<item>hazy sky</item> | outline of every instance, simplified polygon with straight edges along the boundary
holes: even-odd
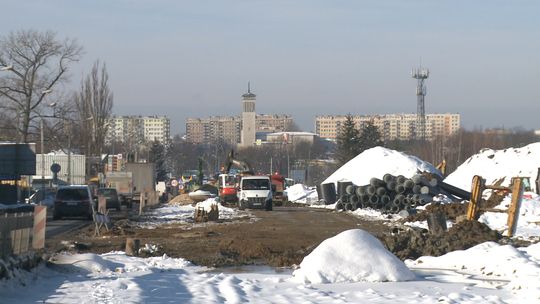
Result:
[[[106,62],[114,95],[114,114],[167,115],[172,121],[172,134],[185,132],[185,117],[205,117],[213,115],[237,115],[241,109],[241,96],[247,89],[247,82],[251,81],[253,92],[257,94],[257,113],[290,114],[304,131],[314,131],[314,116],[326,114],[416,113],[415,80],[410,77],[410,70],[421,63],[432,72],[427,82],[426,113],[448,112],[461,114],[463,126],[470,129],[477,127],[522,127],[540,130],[540,16],[540,1],[477,0],[473,1],[393,0],[295,0],[214,0],[175,1],[171,0],[23,0],[1,0],[0,35],[22,29],[54,30],[61,37],[76,38],[85,48],[84,60],[72,68],[72,80],[65,89],[77,89],[82,74],[87,74],[96,59]]]

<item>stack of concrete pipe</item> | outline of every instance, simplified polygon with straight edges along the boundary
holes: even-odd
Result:
[[[386,213],[398,213],[403,210],[409,211],[414,209],[418,206],[422,206],[432,201],[433,197],[441,193],[448,194],[441,186],[442,182],[435,178],[431,178],[421,174],[416,175],[411,178],[407,178],[401,175],[397,176],[389,174],[385,174],[382,179],[376,178],[371,178],[369,185],[357,186],[351,183],[345,184],[338,183],[337,190],[337,199],[336,210],[355,210],[359,208],[370,208],[380,210]]]

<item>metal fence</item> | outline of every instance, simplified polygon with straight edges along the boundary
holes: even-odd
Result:
[[[20,213],[7,213],[0,216],[0,258],[4,258],[13,255],[21,254],[30,251],[34,224],[34,216],[33,212],[22,212]]]

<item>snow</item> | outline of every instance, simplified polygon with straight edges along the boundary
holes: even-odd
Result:
[[[479,153],[472,156],[468,159],[443,181],[462,189],[469,190],[471,186],[472,179],[474,175],[479,175],[486,180],[486,184],[492,184],[499,179],[504,178],[502,185],[507,186],[511,183],[511,178],[516,176],[525,177],[530,177],[531,185],[531,190],[535,191],[536,187],[533,182],[537,177],[537,172],[540,167],[540,142],[531,144],[521,148],[510,148],[502,150],[483,149]]]
[[[414,175],[420,172],[430,172],[440,175],[440,172],[430,163],[423,161],[416,157],[405,154],[405,153],[381,147],[374,147],[363,152],[342,166],[326,179],[322,184],[331,183],[336,183],[339,181],[350,181],[357,185],[365,185],[369,184],[370,179],[374,177],[382,179],[384,174],[401,175],[410,178]]]
[[[300,268],[293,273],[294,278],[302,282],[315,283],[369,282],[404,281],[412,280],[416,277],[402,262],[385,248],[380,241],[367,232],[359,229],[351,229],[343,232],[322,242],[313,252],[304,258],[300,265]]]
[[[235,220],[248,217],[251,214],[247,211],[241,211],[236,208],[231,208],[221,205],[217,200],[217,198],[210,198],[198,203],[194,206],[190,205],[184,205],[177,203],[171,203],[163,205],[155,209],[151,209],[145,213],[139,221],[134,223],[139,227],[149,229],[154,229],[166,227],[166,225],[170,225],[189,224],[193,223],[193,219],[195,210],[198,206],[204,207],[209,212],[211,204],[218,204],[219,216],[219,220]]]
[[[494,242],[486,242],[468,249],[451,252],[439,257],[421,257],[415,261],[407,260],[406,265],[413,269],[425,269],[440,268],[459,272],[470,276],[483,277],[494,288],[503,288],[512,291],[513,293],[522,297],[524,303],[531,300],[540,301],[540,281],[537,279],[540,274],[540,266],[537,259],[540,249],[539,245],[534,245],[531,248],[517,249],[509,245],[500,245]]]
[[[307,199],[307,198],[311,198],[315,200],[317,199],[317,196],[316,189],[310,188],[303,184],[296,184],[289,187],[285,190],[285,193],[289,201],[294,202],[302,203],[306,203]]]
[[[540,197],[533,193],[528,192],[524,194],[519,211],[519,215],[517,223],[516,231],[514,235],[515,238],[524,239],[531,239],[540,238]],[[508,218],[507,213],[485,212],[479,218],[479,222],[484,223],[494,230],[497,230],[506,235],[508,228],[507,224]],[[507,210],[511,202],[511,195],[507,195],[499,205],[494,208],[497,209]]]
[[[0,298],[6,303],[170,303],[428,303],[534,303],[540,300],[538,285],[540,244],[520,248],[488,242],[463,251],[456,251],[440,257],[422,257],[414,261],[405,261],[411,272],[404,265],[386,261],[386,268],[374,260],[381,254],[386,255],[374,241],[362,231],[348,231],[337,239],[352,241],[358,245],[362,241],[361,253],[346,252],[341,242],[327,242],[321,245],[334,255],[319,260],[320,265],[310,265],[311,269],[321,269],[321,265],[339,264],[338,260],[345,259],[360,271],[365,270],[364,276],[354,274],[345,267],[336,268],[347,272],[327,278],[334,280],[342,276],[349,279],[362,278],[360,281],[321,284],[299,280],[297,272],[293,276],[290,270],[271,271],[254,267],[242,272],[196,266],[181,258],[171,258],[165,255],[159,257],[143,258],[126,256],[123,252],[113,252],[105,254],[57,254],[50,261],[29,272],[21,271],[15,278],[0,281]],[[409,280],[384,282],[384,276],[391,280],[390,272]],[[324,274],[329,275],[332,270],[328,266]],[[371,283],[364,278],[376,278]],[[303,261],[300,270],[307,266]],[[378,274],[371,277],[367,274]]]

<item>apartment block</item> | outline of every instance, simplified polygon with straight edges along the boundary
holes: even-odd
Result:
[[[241,141],[242,117],[238,116],[212,116],[207,118],[188,118],[186,121],[186,138],[188,142],[197,143],[213,143],[221,141],[233,145],[239,144]],[[285,131],[292,123],[292,118],[288,115],[264,114],[256,114],[255,121],[256,132],[267,132],[269,133]]]
[[[409,140],[415,137],[417,118],[417,114],[384,114],[382,115],[357,115],[353,116],[353,120],[359,129],[369,122],[372,122],[379,130],[384,140]],[[454,114],[446,113],[444,114],[426,114],[426,139],[430,140],[438,136],[448,136],[453,134],[459,130],[460,126],[460,114]],[[336,140],[342,124],[346,121],[346,115],[325,115],[323,116],[316,116],[315,123],[316,133],[322,138]]]
[[[146,142],[158,141],[164,143],[170,141],[170,119],[163,116],[115,116],[109,120],[109,126],[106,138],[106,143],[119,142],[126,143],[130,143],[134,145],[140,145]]]

